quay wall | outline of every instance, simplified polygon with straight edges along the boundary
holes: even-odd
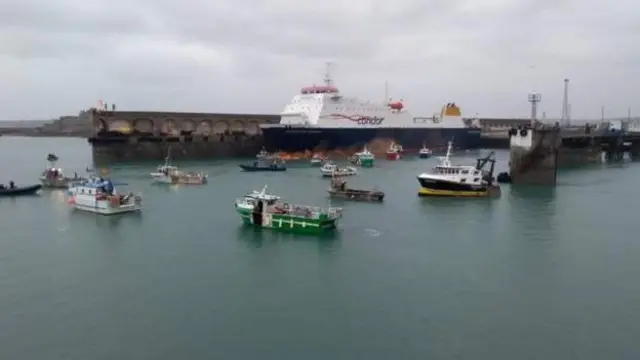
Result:
[[[92,146],[93,159],[96,164],[120,162],[129,162],[165,159],[170,148],[172,159],[206,159],[253,156],[259,151],[263,143],[261,124],[274,124],[280,121],[279,115],[204,113],[154,112],[128,111],[109,111],[92,109],[90,119],[93,129],[93,135],[88,139]]]

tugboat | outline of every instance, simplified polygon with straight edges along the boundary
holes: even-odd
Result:
[[[352,162],[357,165],[359,165],[363,167],[372,167],[374,166],[375,158],[374,154],[370,152],[366,146],[365,146],[361,152],[359,152],[355,153],[352,159]]]
[[[295,205],[281,201],[279,196],[266,194],[266,185],[261,192],[254,191],[246,195],[242,198],[236,200],[235,204],[235,208],[245,224],[263,228],[293,232],[297,233],[318,234],[336,229],[338,220],[341,216],[342,212],[342,208],[331,207],[327,204],[324,208],[301,205]]]
[[[170,164],[170,151],[165,160],[165,164],[157,167],[156,172],[150,173],[150,175],[153,179],[155,183],[167,184],[200,185],[208,183],[208,175],[200,172],[196,173],[192,172],[187,173],[179,171],[177,167]]]
[[[326,162],[320,169],[323,177],[349,176],[356,175],[358,173],[356,168],[350,166],[340,167],[330,162]]]
[[[477,159],[477,166],[452,165],[449,159],[452,147],[452,140],[448,145],[446,156],[440,158],[439,164],[433,168],[431,172],[420,174],[417,178],[421,186],[418,195],[423,196],[468,197],[483,197],[500,194],[500,187],[493,185],[493,172],[495,164],[494,153],[490,153],[486,158]],[[482,169],[488,162],[492,163],[489,171],[485,173]]]
[[[244,171],[250,172],[265,171],[286,171],[287,169],[286,165],[283,161],[276,158],[271,159],[267,158],[263,158],[250,164],[240,164],[239,167]]]
[[[104,215],[111,215],[132,212],[136,212],[142,210],[142,200],[141,195],[135,195],[131,192],[127,194],[118,194],[111,180],[105,180],[97,178],[92,178],[70,189],[71,195],[67,202],[76,209]]]
[[[53,189],[66,189],[74,183],[78,183],[86,180],[87,178],[79,177],[77,173],[74,173],[74,177],[72,178],[64,176],[63,172],[61,168],[56,167],[56,163],[58,160],[58,158],[55,154],[49,153],[47,157],[47,161],[50,162],[41,175],[40,180],[42,187]]]
[[[321,166],[328,160],[321,154],[314,154],[310,161],[310,164],[313,166]]]
[[[367,190],[351,189],[347,187],[347,181],[343,179],[339,178],[333,178],[331,182],[331,186],[328,190],[330,196],[343,199],[360,201],[381,202],[383,201],[385,194],[384,192],[376,190]]]
[[[424,159],[430,158],[431,157],[433,153],[431,149],[427,148],[423,143],[423,147],[419,150],[419,158]]]
[[[389,160],[398,160],[401,158],[403,151],[403,147],[393,142],[392,142],[386,152],[386,159]]]

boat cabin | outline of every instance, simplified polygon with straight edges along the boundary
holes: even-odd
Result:
[[[448,178],[446,179],[462,183],[475,184],[481,184],[483,180],[483,172],[472,166],[435,166],[432,171],[430,175],[442,176]]]

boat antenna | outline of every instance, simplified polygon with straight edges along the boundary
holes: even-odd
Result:
[[[260,195],[264,195],[266,194],[267,184],[265,184],[265,185],[262,190],[261,189]]]
[[[333,67],[334,63],[332,62],[326,62],[325,65],[325,74],[324,81],[325,85],[330,86],[334,85],[333,84],[333,80],[331,74],[331,68]]]

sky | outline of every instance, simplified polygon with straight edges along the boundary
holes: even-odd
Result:
[[[538,109],[551,119],[561,115],[564,78],[570,78],[569,97],[572,118],[599,118],[604,105],[606,116],[627,116],[627,109],[640,116],[640,1],[550,0],[327,0],[308,2],[284,0],[181,0],[0,0],[0,120],[42,119],[75,114],[102,101],[116,104],[119,110],[136,110],[278,114],[303,85],[321,84],[326,62],[332,62],[332,77],[342,93],[368,100],[384,100],[386,81],[389,95],[405,102],[406,109],[416,116],[432,116],[444,103],[453,101],[461,107],[464,116],[497,117],[526,117],[531,113],[527,95],[536,91],[543,97]]]

